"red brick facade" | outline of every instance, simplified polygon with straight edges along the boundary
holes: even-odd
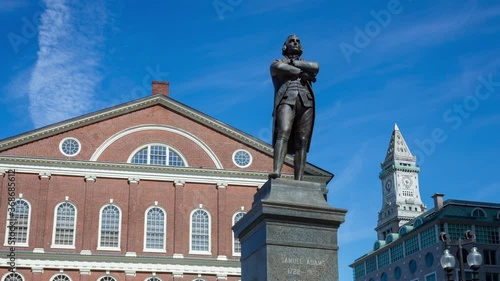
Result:
[[[30,203],[29,237],[27,246],[16,245],[16,269],[25,280],[50,280],[58,274],[64,274],[73,281],[86,280],[100,280],[104,276],[111,276],[117,280],[146,280],[154,276],[160,280],[239,280],[239,256],[233,254],[233,236],[231,228],[234,213],[250,210],[256,189],[266,181],[266,175],[272,168],[272,157],[268,150],[251,143],[259,142],[215,120],[211,124],[200,122],[200,118],[209,118],[183,105],[192,115],[174,110],[164,105],[176,102],[164,96],[157,95],[128,104],[113,108],[0,141],[0,224],[7,224],[8,169],[15,170],[15,196]],[[127,164],[135,151],[148,144],[163,144],[175,149],[187,161],[187,168],[182,168]],[[76,208],[76,221],[74,247],[62,248],[53,247],[54,221],[57,205],[63,202],[71,202]],[[111,204],[119,208],[121,214],[119,250],[100,250],[98,246],[101,209]],[[144,251],[146,210],[153,206],[161,207],[166,215],[165,252]],[[190,254],[190,215],[196,209],[202,209],[210,215],[210,251],[205,254]],[[80,141],[81,149],[77,155],[69,157],[62,154],[58,145],[68,136]],[[246,168],[239,168],[233,161],[233,152],[242,148],[252,155],[252,164]],[[0,231],[2,257],[10,252],[5,231]],[[9,268],[5,266],[7,259],[3,258],[0,270],[0,281],[4,280]],[[168,92],[168,84],[152,88]],[[293,168],[288,164],[284,169],[284,173],[292,174]],[[320,180],[327,182],[330,178],[323,176]],[[152,103],[141,107],[141,102]],[[213,129],[216,125],[223,129]]]

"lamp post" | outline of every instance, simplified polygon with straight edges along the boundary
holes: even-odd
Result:
[[[445,271],[448,281],[453,281],[453,273],[455,266],[456,261],[454,256],[450,254],[449,250],[450,246],[458,246],[458,250],[459,252],[458,256],[459,260],[460,276],[459,281],[465,281],[464,261],[463,252],[463,246],[468,244],[475,243],[475,236],[473,232],[468,229],[465,233],[465,239],[460,238],[455,242],[451,242],[448,234],[444,232],[441,232],[440,235],[441,240],[445,243],[445,250],[440,260],[441,265]],[[477,247],[473,246],[470,253],[467,256],[467,262],[469,266],[473,271],[473,281],[479,281],[478,274],[478,270],[482,263],[483,259],[482,255],[478,251]]]

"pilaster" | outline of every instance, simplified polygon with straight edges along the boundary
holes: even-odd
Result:
[[[217,210],[218,208],[217,217],[218,234],[217,239],[217,260],[227,260],[227,252],[228,254],[227,248],[228,236],[227,234],[230,229],[230,224],[227,223],[227,218],[228,214],[226,212],[226,192],[228,184],[225,182],[218,182],[217,185]]]
[[[127,224],[127,239],[126,256],[137,256],[136,251],[137,244],[138,238],[137,236],[140,232],[138,228],[139,215],[137,210],[138,200],[138,186],[140,179],[138,178],[132,177],[128,179],[129,187],[128,208],[128,212],[126,220]],[[127,276],[127,280],[133,280],[128,277]],[[135,271],[133,274],[135,280]]]
[[[136,280],[136,272],[134,271],[129,270],[125,270],[125,280],[128,281],[132,281]]]
[[[80,269],[79,273],[80,271],[79,281],[90,281],[91,279],[90,280],[91,271],[87,269]]]
[[[42,279],[42,275],[44,271],[42,267],[32,267],[32,281],[43,281]]]
[[[175,195],[174,202],[175,202],[174,213],[174,245],[174,251],[173,258],[183,258],[184,244],[186,237],[182,237],[186,235],[183,230],[183,224],[185,223],[184,218],[185,217],[183,209],[184,204],[183,203],[183,197],[185,182],[184,180],[174,180]],[[182,280],[182,274],[181,277]]]
[[[94,222],[93,216],[94,214],[94,208],[93,204],[94,200],[94,188],[96,180],[96,175],[86,175],[84,178],[85,182],[84,193],[84,208],[83,212],[84,216],[82,234],[82,250],[80,253],[83,255],[90,255],[92,247],[92,241]]]
[[[46,172],[40,172],[39,175],[40,183],[40,187],[37,200],[37,208],[38,210],[35,214],[36,219],[35,242],[34,252],[43,253],[45,246],[45,231],[47,216],[47,202],[50,182],[51,174]]]

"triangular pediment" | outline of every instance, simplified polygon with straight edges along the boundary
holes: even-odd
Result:
[[[0,154],[9,155],[9,153],[2,153],[14,148],[27,145],[58,135],[71,131],[111,120],[115,118],[127,115],[133,116],[134,113],[150,108],[158,108],[159,106],[165,110],[173,112],[180,116],[184,117],[237,141],[262,153],[272,157],[273,153],[273,149],[271,145],[218,120],[192,108],[161,94],[157,94],[119,105],[74,118],[60,122],[37,129],[18,135],[0,141]],[[307,163],[306,172],[312,175],[333,178],[332,174],[311,164]],[[286,161],[289,165],[293,165],[292,157],[288,157]]]

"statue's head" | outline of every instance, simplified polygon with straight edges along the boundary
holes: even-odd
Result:
[[[288,36],[283,45],[282,50],[282,55],[286,56],[295,55],[300,57],[302,54],[303,50],[301,45],[300,40],[297,35],[291,35],[289,36]]]

